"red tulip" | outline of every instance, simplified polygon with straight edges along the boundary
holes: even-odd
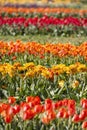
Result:
[[[16,101],[15,97],[9,97],[8,100],[9,104],[12,104],[16,102]]]
[[[16,104],[14,107],[14,113],[16,114],[20,112],[20,106]]]
[[[87,129],[87,121],[84,121],[82,124],[82,129]]]
[[[75,114],[74,113],[74,117],[73,115],[72,121],[76,123],[80,121],[79,115]]]
[[[4,119],[6,123],[11,123],[12,121],[12,116],[10,115],[6,115],[6,117]]]

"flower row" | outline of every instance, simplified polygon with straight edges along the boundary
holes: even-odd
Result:
[[[40,4],[33,2],[35,3],[28,3],[30,2],[26,3],[17,3],[19,2],[15,3],[11,3],[13,2],[9,3],[7,2],[3,4],[3,7],[9,7],[13,8],[11,7],[18,8],[72,8],[70,7],[74,8],[79,9],[77,8],[82,8],[82,6],[77,4],[70,3],[66,4],[62,3],[64,4],[61,3],[62,1],[58,3],[60,4],[56,4],[55,6],[54,2],[53,4],[54,0],[51,5],[49,3],[48,5],[46,1],[42,1],[46,3],[42,4]],[[56,0],[55,2],[57,2]],[[66,3],[66,2],[65,1],[65,3]]]
[[[12,54],[12,56],[16,55],[16,57],[13,58],[16,58],[17,57],[17,52],[18,54],[22,54],[26,55],[27,52],[29,57],[29,55],[31,55],[38,56],[42,58],[45,58],[45,60],[48,56],[50,59],[50,56],[52,61],[52,56],[61,57],[59,58],[70,56],[74,57],[79,56],[85,57],[84,58],[86,61],[87,59],[87,42],[85,42],[78,46],[73,45],[69,43],[63,44],[59,43],[55,44],[48,43],[44,44],[42,44],[35,42],[31,42],[23,43],[22,41],[18,40],[15,42],[6,42],[0,41],[0,49],[1,59],[5,56],[7,55],[9,60],[10,60],[9,57],[10,55],[10,58]]]
[[[86,90],[87,86],[86,82],[87,72],[87,66],[84,64],[77,63],[69,66],[62,64],[55,65],[50,68],[51,67],[47,67],[40,65],[35,65],[34,63],[30,62],[31,63],[26,63],[23,65],[22,65],[19,63],[15,63],[12,65],[8,63],[0,64],[0,91],[1,95],[0,96],[1,98],[13,95],[16,96],[20,96],[18,97],[23,98],[28,95],[31,94],[40,96],[43,99],[49,97],[52,99],[62,99],[66,97],[76,99],[77,101],[83,97],[83,94],[85,98],[86,96]]]
[[[87,29],[86,31],[87,23],[87,19],[85,18],[80,19],[71,17],[64,18],[62,19],[51,17],[50,18],[46,16],[44,16],[41,18],[36,17],[32,18],[27,18],[21,17],[15,18],[17,17],[13,18],[9,18],[5,17],[5,18],[0,17],[0,35],[16,35],[20,34],[20,35],[37,34],[48,34],[48,33],[52,35],[57,35],[68,36],[73,34],[74,35],[87,35]]]
[[[38,65],[37,66],[32,62],[28,63],[24,63],[26,64],[22,65],[19,63],[14,63],[14,65],[12,65],[8,63],[0,64],[0,74],[1,72],[2,76],[5,76],[7,74],[11,77],[16,76],[14,75],[18,76],[16,75],[20,76],[21,74],[24,78],[29,77],[39,76],[39,75],[43,76],[48,79],[53,79],[54,77],[54,75],[58,75],[66,73],[67,74],[73,74],[83,72],[87,72],[87,66],[84,64],[77,63],[67,66],[65,64],[61,64],[55,65],[50,68],[44,67],[46,66]]]
[[[49,0],[42,0],[38,1],[34,0],[28,0],[30,1],[26,0],[20,0],[22,1],[18,0],[17,1],[15,0],[8,0],[5,2],[6,1],[1,1],[1,3],[6,4],[7,3],[14,4],[18,3],[19,4],[26,4],[24,3],[28,4],[26,3],[31,4],[33,4],[38,3],[36,4],[43,3],[40,5],[45,4],[46,4],[50,2],[53,4],[58,4],[71,3],[73,1],[71,0],[63,0],[65,1],[60,0],[56,1],[58,0],[50,1],[52,0],[47,1]],[[80,3],[80,0],[79,1]],[[77,1],[76,2],[77,4]]]
[[[37,17],[31,18],[17,17],[19,18],[13,17],[15,18],[11,18],[3,17],[5,18],[0,17],[0,26],[7,24],[11,26],[15,24],[16,25],[22,26],[23,25],[26,27],[30,25],[36,25],[38,27],[43,27],[47,25],[62,25],[60,26],[64,25],[68,25],[83,26],[87,26],[87,18],[80,18],[80,19],[72,17],[62,18],[63,19],[59,18],[52,17],[44,16],[40,18]]]
[[[69,14],[78,14],[83,15],[87,13],[87,10],[85,9],[79,9],[65,8],[48,8],[50,7],[46,8],[22,8],[8,7],[3,7],[3,9],[2,7],[0,11],[1,15],[3,13],[13,14],[14,15],[13,13],[18,13],[16,14],[20,13],[19,14],[21,13],[19,12],[27,14],[30,13],[34,13],[47,14],[54,14],[54,13],[58,14],[62,13]]]
[[[82,123],[82,128],[85,129],[87,128],[87,99],[81,99],[80,104],[78,105],[75,100],[69,99],[65,99],[57,101],[54,101],[50,99],[49,98],[44,100],[44,103],[42,103],[40,97],[36,96],[37,97],[31,96],[27,96],[26,99],[26,101],[23,101],[18,104],[16,102],[16,98],[14,97],[8,97],[8,101],[6,102],[1,101],[0,104],[0,117],[4,119],[5,123],[3,123],[5,127],[5,125],[10,123],[10,128],[11,126],[12,121],[14,121],[14,124],[12,125],[15,125],[15,122],[19,122],[21,123],[20,125],[25,122],[26,122],[25,125],[23,124],[24,125],[23,128],[26,127],[31,128],[28,125],[29,122],[35,119],[38,121],[37,123],[38,123],[37,125],[39,125],[39,121],[40,119],[41,121],[41,122],[47,126],[48,124],[52,126],[53,125],[53,121],[57,121],[55,125],[55,130],[56,128],[58,129],[61,122],[62,118],[64,123],[65,122],[62,126],[62,128],[64,124],[67,125],[65,128],[65,129],[70,127],[70,128],[72,127],[73,129],[77,127],[78,130],[78,128],[77,124],[81,123],[80,124],[80,128]],[[69,124],[68,125],[66,124],[67,122],[65,121],[68,121]],[[2,124],[2,120],[0,123]],[[50,123],[51,121],[51,125]],[[73,124],[74,122],[74,126]],[[20,118],[20,121],[19,120]],[[18,128],[18,125],[17,126]]]

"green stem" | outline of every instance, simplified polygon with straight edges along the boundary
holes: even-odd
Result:
[[[5,126],[5,130],[11,130],[11,124],[6,124]]]

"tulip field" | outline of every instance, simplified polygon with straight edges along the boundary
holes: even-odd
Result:
[[[0,130],[87,130],[87,8],[85,0],[83,2],[80,0],[76,1],[70,0],[53,0],[44,0],[38,1],[34,0],[30,0],[30,2],[26,0],[19,1],[13,0],[14,1],[7,0],[7,2],[3,0],[0,6]]]

